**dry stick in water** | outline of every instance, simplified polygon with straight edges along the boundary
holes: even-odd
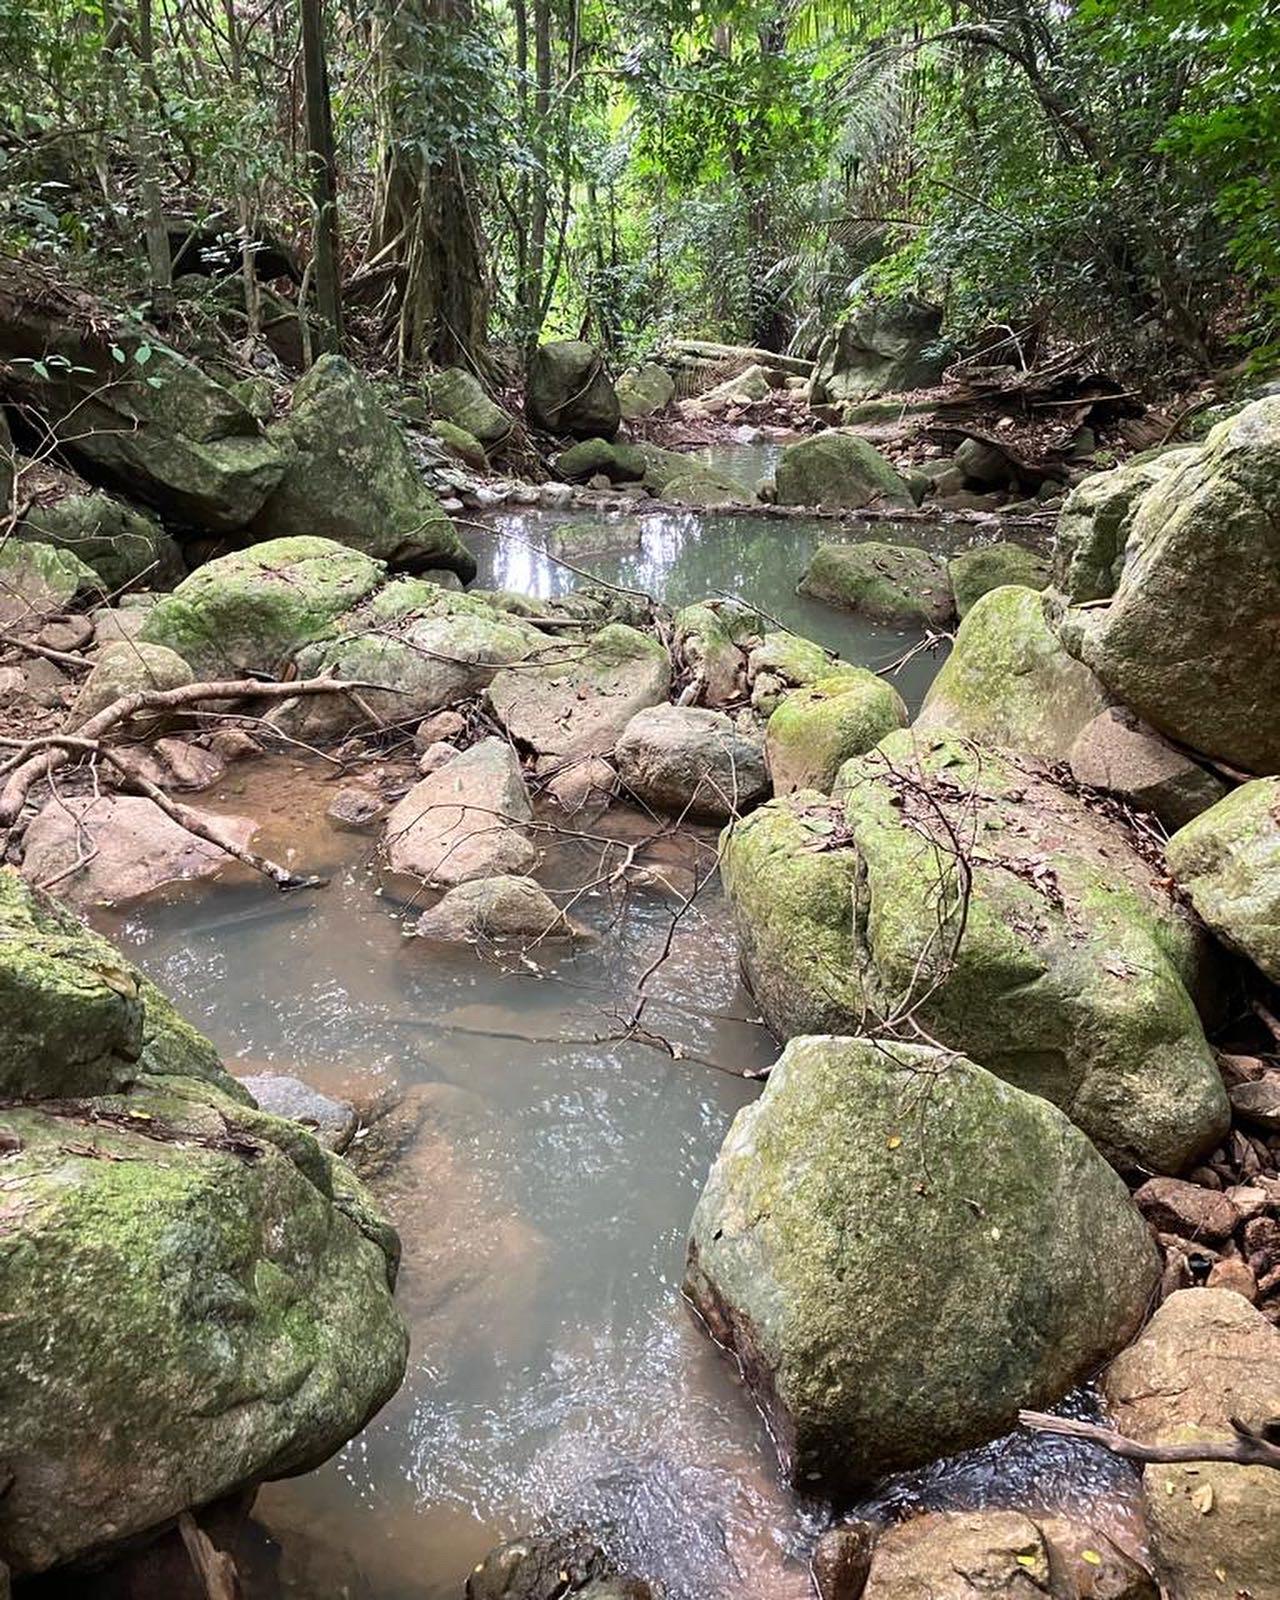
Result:
[[[1267,1437],[1268,1432],[1280,1428],[1280,1419],[1259,1429],[1250,1428],[1236,1418],[1228,1419],[1237,1436],[1232,1440],[1176,1444],[1145,1444],[1097,1424],[1022,1409],[1019,1413],[1019,1423],[1030,1430],[1091,1441],[1121,1457],[1145,1464],[1168,1464],[1184,1462],[1224,1462],[1280,1469],[1280,1444]]]

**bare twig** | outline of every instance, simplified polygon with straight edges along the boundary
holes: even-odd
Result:
[[[1030,1430],[1091,1441],[1126,1459],[1149,1464],[1188,1462],[1224,1462],[1280,1469],[1280,1445],[1266,1436],[1268,1432],[1280,1425],[1280,1420],[1255,1430],[1234,1417],[1228,1420],[1236,1436],[1231,1440],[1210,1440],[1177,1444],[1145,1444],[1101,1425],[1022,1409],[1019,1413],[1019,1423]]]

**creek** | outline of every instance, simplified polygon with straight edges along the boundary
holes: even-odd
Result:
[[[457,1600],[468,1572],[497,1541],[539,1525],[586,1525],[624,1565],[664,1583],[671,1600],[797,1600],[808,1594],[807,1553],[830,1513],[786,1489],[758,1414],[678,1297],[686,1230],[700,1187],[732,1116],[759,1088],[739,1074],[765,1068],[777,1052],[740,983],[728,910],[713,883],[671,927],[688,876],[714,862],[714,834],[693,829],[646,857],[671,882],[628,891],[597,884],[573,909],[597,934],[590,944],[507,953],[435,946],[405,937],[403,908],[378,884],[371,837],[335,832],[324,817],[333,787],[318,763],[275,757],[237,768],[202,804],[259,818],[262,847],[332,881],[284,900],[261,882],[233,879],[198,894],[178,894],[99,921],[220,1046],[233,1072],[282,1071],[365,1106],[388,1090],[411,1090],[426,1108],[419,1136],[378,1190],[405,1243],[399,1295],[414,1336],[408,1377],[398,1397],[334,1460],[306,1477],[265,1487],[236,1551],[249,1600]],[[574,565],[676,604],[732,592],[855,661],[881,667],[916,641],[795,596],[794,585],[815,543],[835,537],[922,538],[922,527],[668,514],[604,519],[612,543]],[[1010,1438],[879,1487],[864,1509],[891,1517],[924,1506],[1007,1504],[1083,1509],[1124,1538],[1136,1492],[1129,1470],[1089,1447],[1043,1436]],[[547,596],[581,580],[545,553],[568,530],[581,548],[585,519],[528,512],[474,533],[482,583]],[[600,841],[556,839],[539,876],[553,889],[580,886],[599,875]],[[646,1026],[676,1049],[618,1038],[643,983]],[[938,663],[924,652],[896,680],[914,709]],[[652,829],[622,807],[595,830],[637,839]],[[936,529],[944,549],[966,535]]]

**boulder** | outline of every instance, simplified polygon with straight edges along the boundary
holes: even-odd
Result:
[[[228,532],[246,528],[279,482],[286,467],[286,455],[239,399],[164,343],[158,333],[82,295],[63,291],[37,268],[9,259],[0,282],[0,347],[6,356],[5,397],[32,405],[48,422],[64,453],[88,477],[155,508],[170,522],[203,531]],[[39,361],[49,376],[45,379],[31,363]]]
[[[667,478],[660,497],[668,504],[696,509],[708,509],[749,503],[755,499],[754,492],[737,481],[694,463],[689,470]]]
[[[622,417],[628,421],[649,417],[666,408],[675,397],[675,382],[668,370],[654,362],[647,362],[638,369],[626,372],[617,380],[616,389]]]
[[[684,607],[675,613],[672,626],[673,651],[677,661],[697,687],[696,700],[715,709],[741,700],[746,695],[747,648],[759,640],[763,623],[758,613],[738,601],[713,598]]]
[[[418,918],[413,931],[421,938],[444,942],[505,938],[538,938],[572,936],[579,932],[536,881],[529,877],[501,875],[458,884]]]
[[[765,633],[758,643],[752,642],[747,655],[747,680],[753,708],[766,718],[772,713],[785,695],[792,690],[852,670],[830,650],[802,636],[780,630]]]
[[[1139,1328],[1160,1274],[1157,1250],[1122,1183],[1063,1113],[951,1052],[881,1040],[820,1037],[795,1038],[784,1050],[760,1099],[737,1114],[695,1211],[684,1288],[717,1340],[735,1355],[767,1418],[785,1470],[807,1492],[838,1494],[999,1435],[1015,1424],[1018,1408],[1050,1406],[1125,1344]],[[921,1306],[945,1308],[945,1314],[921,1317]]]
[[[508,440],[515,425],[512,417],[491,399],[475,376],[463,369],[453,367],[432,374],[427,383],[429,401],[434,414],[473,435],[488,450],[497,448]]]
[[[910,508],[913,504],[908,486],[893,467],[870,443],[855,434],[827,431],[785,447],[776,470],[776,496],[778,504],[847,509],[859,509],[874,505]]]
[[[1195,445],[1150,452],[1135,457],[1121,465],[1086,477],[1068,495],[1058,520],[1055,541],[1055,570],[1058,585],[1072,603],[1080,603],[1108,598],[1115,592],[1125,565],[1134,516],[1144,494],[1197,451]]]
[[[847,668],[785,695],[769,718],[766,730],[766,759],[775,794],[786,794],[800,789],[830,793],[839,767],[849,758],[864,754],[891,732],[908,724],[907,710],[896,690],[882,678],[864,668]]]
[[[1111,602],[1081,639],[1081,653],[1111,693],[1161,732],[1197,750],[1250,772],[1268,773],[1280,766],[1280,654],[1275,647],[1275,618],[1280,609],[1280,396],[1255,402],[1212,429],[1201,449],[1180,462],[1143,496],[1134,517],[1130,543],[1133,548]]]
[[[993,444],[979,438],[964,437],[955,450],[954,463],[966,486],[980,493],[1002,491],[1013,486],[1012,465],[1007,454]]]
[[[733,405],[746,406],[765,400],[771,395],[775,386],[768,370],[758,364],[751,364],[738,374],[699,394],[693,403],[704,410],[715,414]]]
[[[329,353],[321,357],[295,387],[290,415],[272,426],[271,434],[283,441],[289,464],[281,481],[253,521],[258,537],[270,540],[305,536],[324,538],[396,565],[445,568],[469,581],[475,574],[475,562],[425,483],[401,433],[385,409],[375,388],[345,358]]]
[[[596,437],[612,439],[618,431],[621,415],[618,397],[606,369],[604,358],[594,347],[582,341],[562,340],[540,345],[530,360],[526,382],[525,413],[532,426],[554,434],[567,434],[584,439]]]
[[[739,928],[744,968],[767,1021],[778,1034],[883,1030],[908,1013],[940,1044],[965,1052],[1011,1083],[1059,1104],[1117,1166],[1177,1173],[1218,1142],[1227,1127],[1227,1097],[1191,998],[1209,974],[1202,935],[1121,828],[1037,772],[952,736],[925,737],[907,729],[841,769],[835,794],[844,812],[804,794],[770,803],[734,827],[724,847],[723,877]],[[817,848],[800,849],[807,834]]]
[[[103,589],[113,591],[142,579],[157,587],[178,580],[185,570],[178,544],[155,518],[101,491],[84,491],[32,506],[18,526],[17,537],[44,542],[74,554],[97,574]]]
[[[140,899],[169,883],[220,876],[234,861],[225,851],[185,830],[149,799],[141,796],[103,794],[96,796],[67,796],[49,801],[25,829],[22,874],[37,886],[57,881],[59,895],[77,906],[114,905]],[[194,813],[196,817],[237,844],[248,845],[258,825],[247,817]]]
[[[537,858],[526,829],[533,816],[519,762],[512,748],[499,738],[486,738],[413,786],[392,810],[385,825],[384,841],[391,870],[413,874],[424,881],[448,887],[472,879],[527,872]]]
[[[488,468],[488,457],[484,446],[474,435],[450,422],[437,419],[433,426],[433,432],[450,454],[474,471],[484,473]]]
[[[581,1530],[565,1534],[546,1534],[516,1538],[494,1549],[468,1576],[465,1592],[467,1600],[560,1600],[567,1595],[583,1596],[587,1600],[657,1600],[649,1583],[631,1576],[620,1576],[599,1545]]]
[[[1085,724],[1071,746],[1069,759],[1072,775],[1079,782],[1114,794],[1135,809],[1153,814],[1168,831],[1177,830],[1221,799],[1228,792],[1225,783],[1156,733],[1125,708],[1112,705]]]
[[[545,648],[548,637],[532,625],[473,596],[445,589],[427,579],[406,577],[391,582],[340,618],[331,636],[300,648],[295,658],[300,676],[329,675],[387,687],[361,690],[361,699],[374,714],[395,722],[409,721],[481,692],[503,665],[519,662]],[[272,714],[272,722],[307,740],[330,738],[365,720],[366,713],[346,695],[300,700]]]
[[[1031,588],[1008,586],[989,591],[974,604],[957,631],[955,646],[930,687],[915,724],[921,729],[946,728],[981,741],[1051,761],[1066,760],[1081,731],[1107,708],[1108,695],[1091,671],[1067,652],[1052,624],[1050,602]]]
[[[71,552],[48,543],[10,539],[0,545],[0,627],[26,634],[36,632],[49,617],[63,611],[72,604],[102,593],[102,583],[95,572]]]
[[[1218,1289],[1186,1289],[1166,1298],[1136,1343],[1117,1358],[1103,1377],[1103,1390],[1117,1430],[1145,1444],[1231,1440],[1233,1417],[1256,1429],[1280,1414],[1280,1332],[1240,1294]],[[1221,1463],[1147,1465],[1143,1477],[1155,1570],[1171,1600],[1215,1600],[1224,1595],[1249,1595],[1255,1600],[1273,1600],[1280,1591],[1280,1473],[1273,1469]]]
[[[114,1093],[133,1084],[143,1074],[209,1080],[225,1093],[248,1100],[223,1069],[212,1045],[181,1019],[168,1000],[107,941],[84,927],[70,911],[26,885],[14,867],[0,867],[0,1099],[39,1099]]]
[[[1009,585],[1016,585],[1038,590],[1044,589],[1051,581],[1051,563],[1048,557],[1015,542],[998,542],[964,552],[950,560],[947,565],[958,616],[963,619],[975,602],[990,590]]]
[[[166,646],[135,641],[108,643],[95,653],[92,670],[82,684],[68,714],[67,727],[74,730],[117,700],[134,693],[182,687],[195,681],[190,665]],[[154,726],[157,718],[130,718],[134,726]]]
[[[1166,856],[1171,874],[1209,927],[1232,948],[1247,956],[1272,982],[1280,982],[1280,778],[1266,778],[1244,784],[1180,829],[1167,843]]]
[[[584,481],[602,472],[614,483],[634,482],[644,478],[647,468],[646,457],[637,446],[597,438],[589,438],[578,441],[559,454],[554,464],[559,478],[572,482]]]
[[[770,790],[760,738],[721,712],[697,707],[658,705],[641,710],[628,722],[615,747],[615,765],[624,790],[656,811],[725,821],[757,804]]]
[[[544,646],[541,665],[501,670],[488,687],[490,707],[512,738],[541,755],[580,756],[608,753],[638,710],[666,701],[670,683],[670,661],[661,643],[625,624],[611,624],[584,639]]]
[[[1009,1509],[934,1513],[914,1517],[889,1529],[877,1543],[863,1597],[873,1600],[975,1600],[995,1594],[1014,1600],[1147,1600],[1160,1600],[1151,1575],[1101,1531],[1061,1519]]]
[[[822,403],[842,404],[890,393],[933,387],[940,382],[946,357],[941,340],[942,310],[909,297],[900,300],[870,304],[851,314],[821,343],[813,373],[813,399]]]
[[[241,677],[247,672],[276,673],[300,646],[329,633],[339,617],[373,592],[386,572],[381,562],[325,538],[297,537],[272,540],[218,558],[200,567],[152,609],[138,637],[146,642],[165,645],[189,663],[199,677]]]
[[[815,1545],[810,1566],[811,1580],[819,1600],[857,1600],[862,1595],[870,1567],[878,1530],[872,1523],[858,1521],[839,1525],[825,1530]]]
[[[241,1086],[250,1093],[261,1110],[307,1128],[324,1148],[340,1154],[350,1146],[358,1127],[358,1117],[354,1107],[348,1102],[327,1096],[296,1077],[287,1074],[259,1073],[240,1078]]]
[[[903,627],[944,627],[954,615],[954,604],[945,561],[934,553],[916,548],[866,541],[848,545],[823,544],[816,549],[799,587],[800,592],[873,619]]]

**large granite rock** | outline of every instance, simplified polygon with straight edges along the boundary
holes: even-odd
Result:
[[[628,420],[645,418],[665,409],[675,397],[675,383],[670,372],[664,367],[654,362],[647,362],[637,369],[626,372],[619,378],[616,387],[622,417]]]
[[[983,742],[1053,761],[1067,759],[1080,732],[1107,707],[1108,694],[1091,671],[1067,652],[1051,622],[1050,602],[1032,588],[1009,586],[988,591],[973,605],[958,629],[954,648],[930,686],[915,725],[921,729],[946,728]]]
[[[4,1201],[0,1203],[0,1403],[3,1407],[5,1492],[0,1498],[0,1558],[20,1577],[96,1556],[112,1546],[157,1530],[184,1510],[317,1464],[353,1436],[399,1384],[407,1355],[407,1336],[391,1300],[397,1242],[353,1177],[303,1129],[260,1112],[218,1063],[215,1051],[113,947],[3,869],[0,873],[0,1121],[4,1134]]]
[[[384,564],[331,540],[307,537],[270,540],[216,559],[199,568],[152,609],[138,637],[174,650],[200,677],[240,677],[246,672],[276,673],[299,647],[328,633],[339,617],[373,592],[384,578]]]
[[[118,700],[134,693],[160,691],[183,687],[195,681],[190,665],[172,650],[164,646],[135,639],[130,641],[119,640],[103,645],[94,655],[92,669],[84,680],[69,711],[67,724],[70,729],[77,728]],[[155,718],[131,718],[133,725],[154,725]]]
[[[412,874],[427,882],[446,887],[477,878],[526,873],[537,857],[527,833],[532,813],[519,762],[512,748],[499,738],[486,738],[413,786],[389,813],[384,834],[388,862],[394,871]]]
[[[670,660],[662,644],[626,624],[610,624],[587,638],[545,646],[540,664],[499,671],[489,687],[488,698],[495,715],[514,739],[541,755],[581,757],[609,752],[636,712],[666,700],[670,684]]]
[[[1181,828],[1168,842],[1166,853],[1170,871],[1205,922],[1225,943],[1248,957],[1272,982],[1280,982],[1280,777],[1247,782]]]
[[[11,539],[0,545],[0,626],[24,634],[37,632],[45,621],[78,601],[87,600],[102,592],[102,584],[96,573],[72,552],[47,543]]]
[[[492,400],[474,375],[460,368],[448,368],[431,375],[428,381],[428,397],[435,415],[474,436],[487,449],[495,449],[507,441],[515,425],[512,417]]]
[[[595,437],[612,439],[617,432],[621,418],[619,399],[607,372],[603,355],[594,347],[581,341],[559,340],[539,346],[530,360],[526,383],[525,414],[532,426],[556,434],[567,434],[583,439]]]
[[[722,712],[696,707],[659,705],[640,710],[627,724],[615,747],[616,768],[625,790],[655,811],[726,821],[756,804],[770,792],[762,743],[752,729],[734,721]]]
[[[1107,688],[1158,730],[1197,750],[1251,772],[1268,773],[1280,766],[1280,652],[1275,647],[1275,618],[1280,609],[1280,396],[1257,401],[1213,429],[1201,449],[1186,457],[1144,494],[1133,518],[1130,554],[1110,604],[1082,633],[1080,652]]]
[[[845,668],[784,696],[767,721],[765,748],[769,772],[775,794],[811,789],[829,794],[840,766],[850,758],[866,753],[888,734],[906,725],[909,716],[899,693],[884,679],[864,668]]]
[[[829,430],[785,447],[776,469],[776,491],[778,504],[851,509],[878,506],[912,507],[913,502],[907,485],[894,468],[867,440],[853,434]]]
[[[1134,518],[1144,495],[1197,451],[1194,445],[1144,453],[1112,469],[1088,476],[1071,491],[1063,506],[1056,530],[1054,565],[1059,586],[1073,604],[1109,598],[1115,591],[1124,570]]]
[[[925,738],[909,730],[889,736],[875,752],[845,765],[837,779],[837,808],[808,794],[770,803],[734,827],[725,844],[723,873],[740,932],[743,965],[766,1019],[777,1033],[884,1031],[910,1014],[940,1043],[965,1052],[1003,1078],[1060,1106],[1118,1166],[1178,1172],[1217,1142],[1227,1127],[1226,1095],[1191,997],[1207,976],[1204,938],[1120,828],[1034,770],[947,735]]]
[[[1152,813],[1169,831],[1179,829],[1227,794],[1227,784],[1148,727],[1124,707],[1111,706],[1086,723],[1070,747],[1069,760],[1072,775],[1078,782],[1113,793],[1135,809]]]
[[[823,544],[817,548],[799,586],[800,592],[870,618],[902,627],[944,627],[954,615],[954,601],[944,559],[920,548],[865,541],[847,545]]]
[[[1121,1182],[1062,1113],[954,1053],[887,1042],[823,1037],[796,1038],[783,1053],[760,1100],[737,1114],[692,1220],[685,1288],[714,1335],[736,1356],[768,1420],[785,1468],[795,1484],[835,1494],[996,1436],[1012,1426],[1019,1407],[1050,1405],[1126,1343],[1140,1325],[1160,1273],[1155,1245]]]
[[[822,341],[815,364],[812,387],[815,401],[840,404],[896,392],[932,387],[940,381],[946,358],[941,339],[942,309],[911,298],[875,303],[850,314],[835,331]]]
[[[1280,1416],[1280,1332],[1242,1296],[1226,1289],[1189,1289],[1174,1294],[1162,1304],[1136,1343],[1117,1358],[1104,1376],[1103,1387],[1117,1429],[1143,1443],[1181,1443],[1232,1439],[1231,1418],[1256,1428]],[[1275,1469],[1219,1463],[1149,1465],[1143,1470],[1147,1513],[1157,1574],[1171,1600],[1217,1600],[1224,1595],[1248,1595],[1253,1600],[1275,1600],[1280,1593],[1280,1474]]]
[[[67,292],[35,267],[9,259],[0,278],[0,347],[5,357],[5,396],[31,404],[46,418],[63,451],[86,476],[156,508],[168,521],[200,530],[227,532],[247,527],[282,477],[288,457],[240,400],[187,359],[165,345],[157,333],[83,295]]]
[[[156,518],[102,491],[87,490],[33,505],[16,529],[18,538],[41,541],[73,553],[100,577],[103,588],[112,592],[145,578],[148,585],[156,588],[179,579],[185,571],[179,547]]]
[[[322,356],[296,386],[290,415],[271,429],[284,442],[289,464],[280,483],[254,520],[255,530],[264,539],[311,536],[329,539],[395,565],[450,569],[469,582],[477,566],[423,479],[402,436],[372,385],[344,358],[331,354]]]

